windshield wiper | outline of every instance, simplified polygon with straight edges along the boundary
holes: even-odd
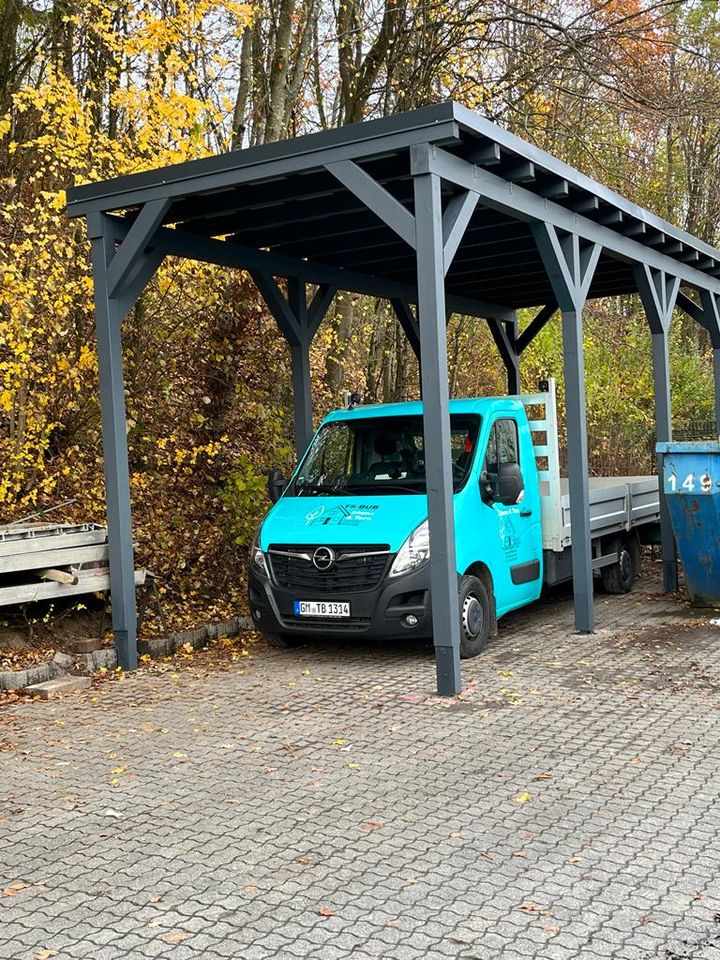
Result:
[[[387,490],[392,490],[398,492],[426,492],[426,484],[424,480],[416,480],[405,482],[379,481],[374,483],[370,482],[354,484],[349,488],[350,490],[361,489],[366,491],[369,490],[380,492]]]
[[[306,492],[333,494],[342,494],[347,492],[345,488],[337,486],[330,486],[321,484],[307,483],[295,483],[295,491],[300,494]]]

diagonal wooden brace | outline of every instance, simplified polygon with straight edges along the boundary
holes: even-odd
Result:
[[[402,238],[414,250],[416,246],[416,236],[415,217],[393,195],[353,161],[347,160],[326,164],[326,169],[383,222]]]
[[[112,258],[107,270],[107,291],[110,298],[120,297],[140,258],[151,243],[153,237],[170,205],[169,199],[160,199],[147,202],[133,223],[129,231]]]

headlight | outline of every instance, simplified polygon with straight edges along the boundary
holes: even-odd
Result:
[[[390,571],[390,576],[395,576],[409,572],[428,560],[430,553],[428,520],[425,520],[415,529],[402,545],[395,558]]]
[[[268,578],[269,572],[267,562],[264,552],[259,547],[259,531],[252,545],[250,553],[251,568],[257,573]]]

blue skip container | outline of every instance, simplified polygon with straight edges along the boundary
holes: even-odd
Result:
[[[703,442],[661,442],[655,447],[662,460],[663,486],[673,529],[684,570],[686,586],[693,602],[700,605],[720,606],[720,441]]]

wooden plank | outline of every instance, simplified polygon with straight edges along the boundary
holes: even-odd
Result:
[[[53,549],[22,555],[16,555],[8,557],[0,556],[0,574],[51,567],[55,568],[73,565],[94,561],[107,561],[109,554],[109,546],[105,543],[76,548],[58,549]],[[59,548],[65,544],[58,544]]]
[[[64,570],[49,568],[38,570],[36,574],[43,579],[53,581],[62,584],[69,584],[74,585],[78,583],[79,579],[77,575]]]
[[[104,527],[98,530],[62,534],[40,535],[24,539],[0,540],[0,560],[6,557],[63,548],[76,547],[107,543],[107,531]]]
[[[109,590],[110,582],[109,574],[105,573],[97,576],[80,576],[77,585],[68,585],[51,582],[44,582],[0,588],[0,606],[14,605],[36,601],[99,592],[105,592]],[[144,584],[146,577],[146,570],[135,570],[135,586]]]

